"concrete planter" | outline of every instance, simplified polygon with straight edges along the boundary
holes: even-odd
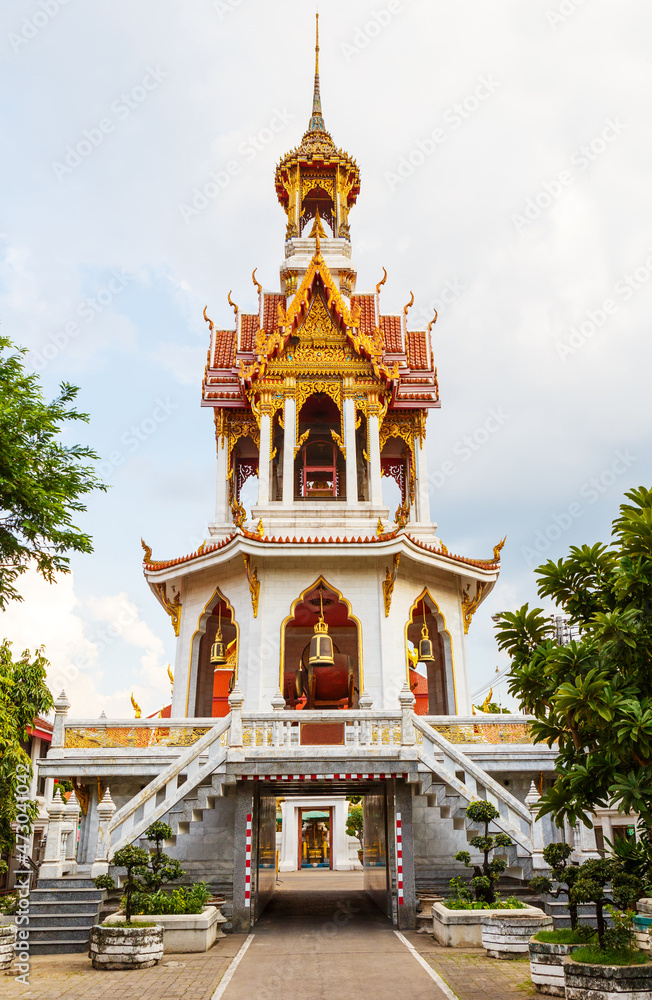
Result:
[[[593,965],[575,962],[571,956],[564,959],[563,967],[564,973],[565,993],[567,1000],[635,1000],[652,1000],[652,965],[622,966]]]
[[[489,957],[505,960],[512,959],[528,952],[529,940],[532,935],[545,928],[553,929],[553,919],[540,909],[532,907],[528,912],[519,909],[513,910],[485,911],[482,916],[482,944]]]
[[[491,909],[483,910],[450,910],[442,903],[438,902],[432,906],[433,932],[435,939],[442,945],[446,947],[464,947],[479,948],[483,947],[482,936],[482,922],[484,918],[494,915],[514,914],[522,917],[531,916],[545,916],[539,908],[529,906],[516,910]],[[525,945],[524,952],[527,952],[528,938],[525,938]],[[535,930],[541,929],[541,924],[537,922]],[[535,931],[530,930],[530,935]]]
[[[652,899],[643,898],[636,903],[638,913],[634,920],[634,928],[636,943],[638,948],[643,951],[651,951],[652,915]]]
[[[564,944],[540,942],[531,937],[529,943],[530,969],[531,979],[538,992],[543,994],[562,997],[566,996],[564,981],[563,960],[578,948],[582,947],[582,943],[572,944]]]
[[[132,924],[154,921],[162,927],[164,934],[163,943],[165,952],[171,953],[194,952],[204,952],[209,950],[218,938],[226,937],[221,930],[221,925],[227,921],[216,906],[208,906],[199,914],[132,915]],[[105,925],[111,925],[124,920],[124,913],[119,911],[106,919]]]
[[[159,924],[152,927],[121,927],[102,925],[94,925],[90,932],[90,947],[89,956],[95,969],[111,970],[140,969],[149,968],[158,963],[163,956],[163,929]]]
[[[0,970],[9,969],[13,961],[17,932],[15,923],[9,923],[0,925]]]

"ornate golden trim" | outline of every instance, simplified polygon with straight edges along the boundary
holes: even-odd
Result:
[[[476,583],[476,594],[472,598],[469,592],[469,585],[467,585],[467,592],[462,594],[462,606],[464,622],[464,633],[468,635],[471,620],[481,601],[485,590],[488,584],[479,582]]]
[[[500,561],[501,555],[500,555],[506,541],[506,536],[493,548],[493,555],[494,561]]]
[[[141,536],[141,545],[144,551],[143,562],[147,563],[151,562],[152,556],[152,548],[148,546]]]
[[[181,602],[181,596],[178,591],[172,600],[167,597],[166,582],[161,583],[155,583],[154,585],[159,595],[159,599],[171,619],[175,636],[179,637],[180,626]]]
[[[346,449],[341,437],[341,436],[331,429],[331,434],[334,441],[337,445],[344,459],[346,459]]]
[[[389,616],[391,605],[393,591],[397,576],[401,553],[399,552],[394,554],[393,563],[393,571],[386,567],[386,577],[383,583],[383,588],[385,611],[386,617]]]
[[[254,618],[257,618],[260,589],[260,582],[257,576],[257,569],[250,570],[250,558],[247,553],[243,553],[243,559],[250,591]]]
[[[428,587],[424,587],[417,598],[410,607],[404,629],[404,646],[406,654],[406,681],[409,686],[409,664],[408,629],[415,610],[421,601],[427,598],[435,610],[435,618],[438,614],[443,624],[443,628],[437,630],[446,634],[450,646],[451,670],[453,681],[453,693],[455,709],[455,715],[458,711],[458,707],[456,687],[456,680],[454,647],[450,631],[447,626],[445,617],[438,604],[434,599],[429,591]]]
[[[187,690],[186,703],[186,718],[188,715],[190,688],[190,684],[192,672],[192,665],[195,643],[198,635],[202,635],[206,632],[201,630],[201,623],[203,616],[207,614],[209,606],[213,606],[217,598],[224,602],[231,614],[231,622],[234,626],[236,631],[236,644],[235,651],[236,655],[234,676],[237,681],[238,673],[239,639],[239,626],[235,616],[235,610],[220,588],[216,587],[197,619],[197,625],[190,642],[190,654],[188,668]]]

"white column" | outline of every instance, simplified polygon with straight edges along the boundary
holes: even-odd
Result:
[[[431,519],[430,514],[430,504],[427,460],[425,446],[425,440],[421,444],[418,439],[415,442],[416,468],[416,518],[418,522],[422,522],[429,523]]]
[[[65,809],[65,817],[66,821],[70,827],[70,831],[67,838],[67,844],[65,858],[67,862],[72,863],[72,866],[68,868],[70,872],[76,868],[77,843],[77,836],[81,809],[73,789]]]
[[[63,757],[63,750],[65,742],[65,726],[66,716],[70,706],[70,703],[66,695],[65,690],[62,690],[59,696],[54,702],[55,715],[53,729],[52,739],[49,754],[50,757]]]
[[[282,817],[282,841],[279,871],[297,871],[298,841],[298,825],[297,808],[292,801],[287,799],[281,803]]]
[[[294,398],[286,395],[284,402],[284,441],[283,464],[283,504],[292,504],[294,500],[294,451],[296,444],[296,402]]]
[[[355,403],[354,398],[344,398],[344,440],[346,451],[346,490],[347,504],[356,503],[358,499],[356,434],[355,424],[356,420]]]
[[[228,498],[228,439],[224,440],[218,437],[217,448],[217,471],[216,494],[215,522],[218,524],[230,523],[231,521]]]
[[[547,868],[547,866],[543,859],[543,850],[545,846],[545,841],[543,825],[542,821],[537,817],[537,809],[540,797],[534,781],[532,781],[525,802],[531,813],[531,837],[533,845],[532,861],[534,870],[539,870]]]
[[[381,506],[382,502],[381,467],[380,456],[379,423],[378,413],[370,413],[368,419],[370,482],[370,500],[372,505]]]
[[[111,843],[110,823],[113,815],[116,810],[116,806],[112,799],[108,786],[102,798],[97,807],[98,821],[98,829],[96,849],[96,855],[91,867],[90,878],[95,878],[108,872]]]
[[[613,831],[611,818],[607,813],[603,813],[598,817],[601,821],[601,825],[602,829],[605,853],[609,857],[612,853],[612,852],[606,840],[613,844],[614,841],[613,836]]]
[[[258,506],[265,506],[269,503],[270,495],[269,483],[270,477],[270,455],[271,415],[268,410],[261,410],[260,428],[259,473]]]
[[[40,869],[40,878],[61,878],[63,871],[61,860],[61,838],[65,805],[58,788],[56,794],[48,808],[48,824],[45,857]]]

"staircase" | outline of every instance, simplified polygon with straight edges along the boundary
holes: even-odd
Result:
[[[87,952],[90,928],[99,921],[100,911],[106,897],[106,891],[96,889],[92,880],[87,878],[63,877],[55,880],[41,879],[30,895],[30,953],[35,954],[80,953]]]

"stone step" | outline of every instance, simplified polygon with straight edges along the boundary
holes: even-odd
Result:
[[[30,944],[30,955],[45,954],[65,954],[84,953],[88,952],[89,946],[88,940],[84,942],[76,940],[61,940],[54,942],[39,942],[31,939]]]
[[[66,900],[56,899],[49,901],[33,901],[30,897],[30,917],[62,912],[65,909],[66,914],[85,916],[92,916],[96,915],[98,907],[94,901],[83,901],[69,902]]]
[[[90,926],[82,927],[64,925],[60,924],[30,929],[30,943],[51,944],[55,944],[62,941],[72,941],[84,944],[88,944],[90,930]]]
[[[52,926],[59,926],[63,924],[67,927],[74,927],[89,928],[96,922],[96,912],[80,915],[72,914],[67,911],[63,912],[55,910],[44,914],[35,914],[30,910],[30,931],[35,929],[44,930]]]
[[[66,904],[69,902],[92,901],[98,903],[104,898],[104,894],[103,890],[92,888],[51,888],[43,889],[37,888],[30,893],[30,901],[35,902],[45,902],[61,900],[65,900]]]
[[[38,889],[83,889],[85,888],[95,890],[94,883],[92,879],[86,877],[68,876],[63,876],[58,879],[39,878],[37,886]]]

